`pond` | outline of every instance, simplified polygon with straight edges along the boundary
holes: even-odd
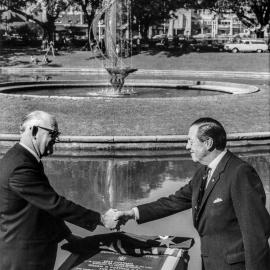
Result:
[[[174,97],[195,97],[202,96],[226,94],[227,93],[216,91],[196,89],[192,89],[188,87],[170,88],[158,87],[127,87],[123,88],[121,92],[123,97],[128,98],[160,98],[165,97],[169,98]],[[16,94],[36,95],[45,96],[58,96],[81,97],[94,97],[115,95],[114,90],[110,87],[95,87],[70,87],[66,88],[64,87],[44,89],[36,89],[26,88],[22,91],[23,90],[14,90],[9,93]]]
[[[109,208],[128,209],[136,205],[158,199],[159,197],[168,195],[174,192],[189,181],[198,166],[187,156],[162,158],[158,157],[109,158],[93,158],[89,157],[79,158],[50,158],[45,161],[45,169],[52,184],[57,191],[69,199],[82,205],[88,208],[103,212]],[[200,243],[198,235],[192,225],[191,212],[192,211],[188,210],[181,213],[156,221],[140,225],[137,225],[134,221],[130,221],[122,230],[139,234],[158,235],[172,235],[193,237],[195,240],[195,245],[190,251],[191,259],[189,265],[189,270],[200,270],[200,254],[199,247]],[[261,178],[264,185],[267,196],[267,207],[270,211],[270,153],[257,152],[237,154],[254,166]],[[71,225],[72,230],[83,237],[92,234],[85,230]],[[57,265],[61,264],[68,254],[59,250],[57,261]],[[99,228],[93,233],[102,233],[107,231],[104,228]]]

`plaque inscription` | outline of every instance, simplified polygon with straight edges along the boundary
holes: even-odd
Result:
[[[142,256],[144,257],[134,257],[134,256],[114,254],[109,252],[103,252],[93,256],[74,268],[72,270],[156,270],[161,269],[163,265],[167,258],[167,256],[147,255]]]

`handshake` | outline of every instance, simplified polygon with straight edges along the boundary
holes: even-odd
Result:
[[[125,225],[127,221],[131,219],[135,219],[135,213],[133,209],[125,211],[120,211],[116,209],[112,209],[111,207],[105,214],[101,215],[101,224],[105,227],[111,230],[120,230],[121,225]]]

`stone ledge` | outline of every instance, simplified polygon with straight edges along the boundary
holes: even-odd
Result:
[[[225,82],[215,81],[201,81],[197,80],[193,81],[189,80],[157,80],[141,79],[131,80],[127,80],[125,85],[128,86],[164,87],[164,89],[179,87],[187,87],[191,90],[195,89],[199,89],[211,91],[216,91],[228,93],[233,94],[247,94],[256,92],[260,90],[257,86],[245,84]],[[10,82],[0,83],[0,94],[7,94],[11,96],[18,96],[25,97],[29,96],[39,98],[76,99],[89,99],[95,98],[95,96],[87,97],[67,96],[63,96],[45,95],[27,94],[23,93],[25,89],[29,88],[38,90],[42,88],[55,89],[53,88],[76,86],[76,87],[87,86],[107,86],[108,82],[104,80],[82,81],[78,80],[72,81],[67,81],[55,80],[57,81],[39,82]],[[15,90],[21,90],[22,94],[18,93],[14,94],[11,92]],[[97,98],[101,98],[98,94]]]
[[[60,157],[112,157],[136,157],[141,156],[145,157],[154,156],[164,157],[171,156],[187,156],[188,152],[186,149],[187,135],[170,135],[166,136],[61,136],[61,142],[56,144],[56,148],[53,156]],[[257,133],[240,133],[228,134],[228,148],[239,153],[247,153],[259,151],[261,153],[270,153],[270,132],[259,132]],[[15,143],[19,141],[20,136],[16,134],[0,134],[0,154],[3,154]]]
[[[75,142],[88,143],[96,143],[94,142],[105,143],[109,142],[114,143],[127,143],[134,142],[138,143],[143,142],[187,142],[187,135],[154,135],[152,136],[61,136],[61,143],[71,143]],[[252,133],[232,133],[227,135],[228,143],[229,141],[246,140],[270,140],[270,132],[256,132]],[[0,141],[19,141],[20,135],[18,134],[0,134]]]
[[[144,69],[140,69],[133,75],[146,75],[144,74],[155,76],[165,75],[168,76],[186,76],[207,77],[211,77],[216,76],[224,78],[254,78],[262,80],[263,79],[270,79],[270,72],[260,72],[238,71],[222,71],[216,70],[218,71],[208,70],[204,71],[196,70],[162,70]],[[60,74],[64,73],[85,74],[107,74],[106,70],[102,68],[63,68],[59,67],[55,68],[51,67],[50,68],[46,67],[40,67],[36,68],[28,67],[0,67],[0,71],[4,74],[16,74],[21,73],[25,74],[38,73],[49,73]]]

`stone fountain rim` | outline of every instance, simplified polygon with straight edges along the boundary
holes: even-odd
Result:
[[[173,156],[179,158],[186,157],[188,153],[186,149],[187,135],[165,135],[161,136],[158,135],[154,136],[61,136],[61,143],[58,143],[52,158],[107,158],[105,157],[113,158],[142,158],[167,158]],[[227,146],[230,150],[241,153],[247,153],[245,147],[249,147],[249,151],[251,154],[255,151],[261,151],[264,153],[269,153],[270,147],[270,132],[252,132],[250,133],[232,133],[228,134]],[[0,134],[0,144],[1,148],[0,155],[3,155],[11,147],[16,143],[19,142],[20,136],[19,134]]]
[[[127,80],[125,84],[127,86],[161,87],[168,88],[172,88],[184,86],[189,86],[190,89],[197,89],[222,92],[236,95],[243,94],[248,94],[257,92],[261,89],[258,87],[253,85],[227,82],[219,81],[210,81],[188,80],[181,80],[165,79],[161,80],[157,79],[134,79],[130,80]],[[12,90],[24,89],[26,87],[37,88],[37,90],[40,86],[44,87],[78,86],[82,87],[87,86],[104,86],[108,85],[107,80],[77,80],[63,81],[59,80],[43,81],[37,81],[33,82],[28,80],[29,81],[24,81],[8,82],[0,83],[0,94],[12,96],[44,98],[73,99],[73,100],[86,99],[101,98],[101,96],[93,97],[94,96],[88,97],[62,96],[55,96],[51,95],[43,96],[31,94],[13,94]],[[191,98],[199,98],[197,97],[188,97]],[[161,99],[158,96],[157,99]],[[183,97],[177,97],[180,99]]]
[[[133,136],[73,136],[67,135],[65,136],[61,136],[61,143],[71,143],[75,142],[90,143],[103,143],[101,142],[110,143],[126,143],[133,142],[137,143],[142,142],[186,142],[189,136],[185,135],[155,135]],[[264,131],[266,132],[261,132],[231,133],[227,134],[227,141],[255,140],[270,140],[270,131]],[[17,134],[0,134],[0,141],[19,141],[21,135]]]

